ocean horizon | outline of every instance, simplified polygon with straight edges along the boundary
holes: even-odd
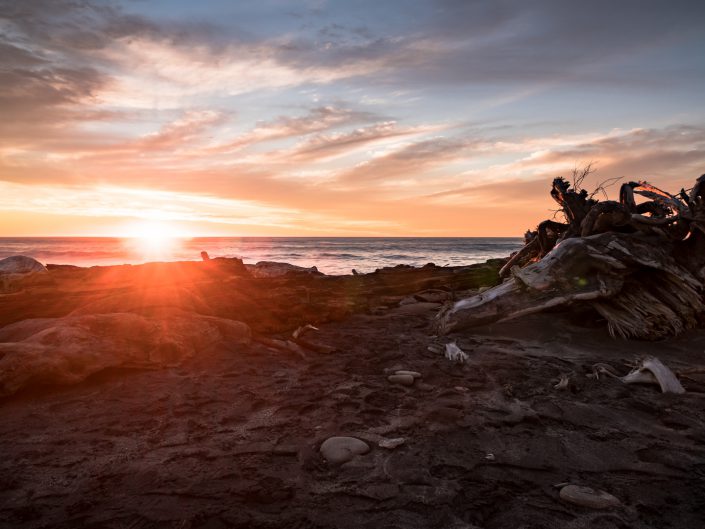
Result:
[[[522,247],[523,239],[519,237],[200,237],[160,240],[112,237],[1,237],[0,242],[0,259],[14,255],[28,255],[45,264],[64,264],[82,266],[100,266],[124,264],[138,264],[156,261],[195,261],[201,259],[200,252],[205,251],[212,257],[238,257],[248,264],[266,261],[284,262],[307,267],[315,266],[322,272],[328,274],[348,274],[353,269],[363,273],[371,272],[378,268],[403,264],[419,266],[432,262],[439,266],[453,266],[474,264],[493,258],[505,257]]]

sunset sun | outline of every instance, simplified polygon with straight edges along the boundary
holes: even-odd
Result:
[[[126,228],[124,238],[128,247],[132,250],[150,258],[155,258],[166,257],[180,244],[180,240],[186,237],[185,233],[179,231],[176,226],[166,222],[156,221],[141,221],[130,225]]]

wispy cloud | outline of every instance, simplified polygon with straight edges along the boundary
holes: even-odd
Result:
[[[226,143],[212,147],[211,152],[232,152],[261,143],[282,139],[293,138],[327,130],[342,126],[371,121],[379,118],[374,114],[362,111],[357,111],[339,106],[328,105],[311,108],[303,116],[280,116],[274,120],[257,122],[253,129]]]

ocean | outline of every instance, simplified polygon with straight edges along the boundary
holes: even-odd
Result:
[[[240,257],[247,263],[266,261],[285,262],[305,267],[316,266],[325,274],[349,274],[353,268],[362,273],[371,272],[378,268],[400,264],[419,266],[432,262],[439,266],[452,265],[466,265],[485,261],[491,258],[505,257],[522,246],[523,238],[366,238],[316,237],[312,238],[294,237],[202,237],[187,239],[154,239],[56,237],[52,238],[0,238],[0,258],[21,254],[31,256],[45,264],[69,264],[81,266],[124,264],[136,264],[153,261],[177,261],[200,260],[200,251],[207,251],[211,257]]]

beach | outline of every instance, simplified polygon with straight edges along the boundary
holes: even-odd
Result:
[[[29,355],[16,369],[34,367],[36,376],[3,376],[3,398],[0,405],[1,476],[0,523],[4,527],[371,527],[499,528],[504,527],[577,527],[623,528],[700,527],[704,513],[705,374],[692,369],[702,365],[705,331],[697,329],[663,342],[613,340],[602,323],[568,311],[545,313],[438,337],[432,323],[443,303],[496,283],[500,261],[465,267],[397,267],[357,276],[326,276],[297,268],[275,277],[252,277],[237,259],[200,262],[93,268],[49,267],[51,281],[0,297],[1,342],[46,345],[32,336],[55,334],[64,365]],[[606,365],[623,376],[637,358],[656,355],[678,375],[686,391],[683,395],[663,394],[655,385],[627,385],[609,376],[595,376],[597,365]],[[577,505],[560,497],[567,483],[612,494],[619,504],[600,509]],[[326,459],[320,449],[330,437],[353,437],[365,443],[368,450],[340,463]],[[442,348],[453,341],[468,357],[463,363],[447,359]],[[410,385],[390,381],[399,370],[416,372]],[[291,333],[308,323],[317,327],[299,336],[299,346]],[[6,347],[0,365],[7,367],[12,353]],[[115,336],[115,328],[127,329],[132,336]],[[152,334],[158,323],[165,333]]]
[[[705,60],[705,2],[345,1],[0,0],[0,529],[705,529]]]

